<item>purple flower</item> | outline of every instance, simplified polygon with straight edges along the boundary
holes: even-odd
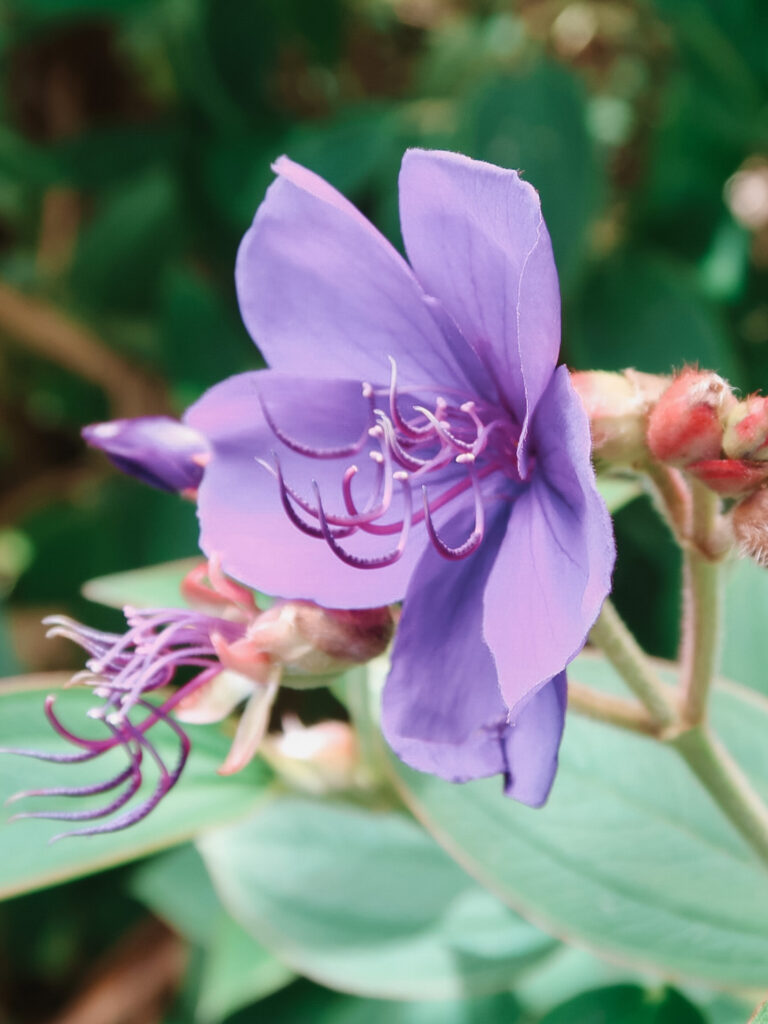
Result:
[[[211,455],[198,494],[202,548],[221,558],[225,572],[266,592],[310,599],[329,607],[368,607],[405,599],[383,698],[383,730],[396,754],[416,768],[458,781],[502,773],[507,794],[535,806],[545,801],[554,776],[565,708],[565,667],[580,649],[609,589],[615,551],[609,517],[594,484],[587,420],[559,358],[560,308],[557,275],[537,193],[515,173],[449,153],[412,150],[404,158],[400,179],[401,224],[410,267],[360,213],[320,177],[282,157],[274,166],[278,174],[241,245],[235,274],[243,319],[272,369],[238,375],[214,387],[186,414],[186,423],[208,439]]]
[[[201,479],[208,456],[207,442],[198,432],[166,416],[149,416],[132,419],[118,420],[90,425],[81,432],[89,446],[103,450],[118,469],[152,486],[169,491],[186,492],[193,495]]]

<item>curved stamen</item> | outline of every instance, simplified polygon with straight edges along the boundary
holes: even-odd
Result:
[[[362,388],[363,396],[369,403],[367,422],[358,440],[352,444],[335,448],[316,448],[295,440],[281,430],[274,421],[260,392],[258,396],[262,411],[266,422],[273,434],[287,447],[298,454],[317,459],[336,459],[350,457],[361,451],[365,446],[368,440],[368,431],[372,423],[375,409],[375,393],[370,385],[364,383]]]
[[[285,482],[280,465],[275,453],[272,452],[275,461],[276,475],[280,492],[281,503],[291,523],[302,532],[311,537],[319,539],[324,538],[325,534],[323,530],[306,523],[300,518],[293,507],[291,500],[297,498]],[[310,514],[320,518],[319,511],[313,508],[304,498],[296,503]],[[346,537],[355,532],[355,528],[336,530],[333,537]]]
[[[75,787],[52,787],[21,791],[15,793],[5,801],[6,806],[24,799],[35,797],[83,797],[97,795],[115,788],[127,780],[133,774],[133,768],[130,766],[117,775],[104,782],[90,785]]]
[[[330,528],[324,512],[318,484],[313,481],[323,536],[331,549],[341,561],[352,567],[369,569],[382,568],[395,563],[401,557],[406,545],[412,520],[412,503],[410,486],[404,474],[397,473],[392,475],[401,483],[405,502],[406,514],[403,518],[400,537],[396,546],[392,551],[385,555],[377,558],[366,558],[353,555],[342,548],[337,542]]]
[[[422,440],[434,435],[434,427],[429,421],[425,427],[419,427],[409,423],[403,419],[399,412],[397,404],[397,366],[395,360],[390,354],[389,358],[391,369],[389,393],[389,404],[391,420],[397,430],[406,437],[413,440]]]
[[[391,451],[396,462],[403,468],[411,472],[436,468],[448,463],[453,455],[443,446],[433,455],[428,458],[421,458],[405,450],[398,439],[392,423],[384,414],[377,411],[378,424],[384,431],[387,448]]]
[[[143,756],[139,747],[135,751],[131,751],[132,763],[126,773],[122,773],[129,781],[123,792],[108,804],[97,808],[81,811],[39,811],[21,812],[12,816],[10,820],[33,819],[38,819],[72,821],[86,821],[105,817],[122,808],[128,802],[141,786],[142,778],[140,767]],[[114,789],[118,784],[113,779],[108,789]]]
[[[484,508],[477,474],[472,473],[471,478],[475,496],[475,523],[474,528],[467,540],[457,547],[448,546],[439,536],[433,522],[426,486],[422,487],[424,515],[425,524],[431,541],[440,555],[449,560],[461,560],[474,552],[480,546],[484,533]]]

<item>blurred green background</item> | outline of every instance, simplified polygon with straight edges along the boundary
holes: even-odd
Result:
[[[236,248],[270,180],[270,162],[283,151],[328,178],[399,245],[396,180],[403,149],[412,145],[447,148],[519,169],[540,191],[562,278],[565,361],[574,368],[635,368],[662,373],[691,361],[720,371],[745,392],[768,385],[768,6],[761,0],[487,0],[15,0],[0,11],[0,672],[4,675],[73,665],[73,652],[42,640],[41,616],[63,610],[105,626],[118,620],[77,595],[90,577],[193,554],[197,545],[193,506],[119,478],[99,455],[84,450],[78,429],[94,419],[178,411],[219,378],[261,363],[239,319],[232,280]],[[142,912],[116,873],[14,901],[0,914],[0,1020],[48,1021],[83,983],[93,956],[134,927]],[[643,498],[619,512],[616,601],[650,652],[672,658],[677,645],[678,555]],[[373,1021],[371,1007],[333,1011],[329,994],[305,987],[258,1020]],[[674,1007],[668,1016],[584,1016],[584,1020],[688,1021]],[[481,1006],[472,1020],[498,1019]]]

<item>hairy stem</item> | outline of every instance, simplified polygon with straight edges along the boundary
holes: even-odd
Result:
[[[654,723],[662,727],[671,727],[677,723],[677,709],[667,687],[656,673],[634,637],[629,631],[610,600],[606,600],[599,617],[590,633],[590,641],[603,651],[609,661],[648,711]]]
[[[750,782],[716,736],[704,724],[682,731],[671,743],[686,762],[721,810],[761,859],[768,864],[768,809],[753,790]]]
[[[623,698],[593,690],[593,688],[569,679],[568,684],[568,699],[570,708],[583,716],[631,731],[647,735],[656,735],[659,731],[659,727],[642,706]]]
[[[717,533],[720,502],[716,495],[698,484],[693,489],[693,509],[691,542],[685,550],[684,575],[684,602],[681,656],[682,668],[683,718],[686,723],[695,725],[705,720],[710,690],[716,669],[719,644],[721,609],[721,567],[718,560]]]

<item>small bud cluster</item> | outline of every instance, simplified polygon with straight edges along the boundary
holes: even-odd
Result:
[[[739,497],[753,492],[768,481],[768,399],[754,395],[740,402],[728,384],[715,373],[687,368],[674,378],[649,415],[647,439],[649,453],[659,461],[681,468],[723,497]]]
[[[575,372],[571,374],[571,380],[580,398],[589,418],[594,456],[600,461],[617,465],[632,465],[647,456],[646,439],[647,424],[649,413],[669,384],[670,379],[629,369],[620,373],[600,371]]]

